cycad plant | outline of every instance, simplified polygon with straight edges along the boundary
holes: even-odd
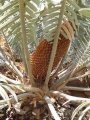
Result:
[[[89,71],[82,75],[78,72],[87,67],[89,68],[89,51],[90,45],[89,36],[90,32],[89,27],[90,27],[88,19],[83,18],[79,12],[80,8],[78,4],[73,0],[61,0],[57,2],[53,0],[44,0],[46,1],[40,0],[5,0],[1,2],[0,15],[0,30],[2,35],[5,40],[9,50],[10,56],[8,56],[4,50],[0,46],[0,50],[2,54],[1,57],[5,63],[15,74],[16,80],[12,79],[0,74],[0,94],[4,100],[0,101],[1,108],[8,104],[10,106],[14,103],[16,99],[17,103],[22,101],[22,106],[27,100],[27,96],[30,96],[30,100],[33,101],[34,106],[37,106],[36,102],[39,101],[46,102],[55,120],[59,120],[60,119],[53,106],[50,98],[54,98],[54,96],[65,96],[64,92],[60,92],[66,89],[70,89],[70,87],[65,85],[70,81],[82,78],[86,76],[90,73]],[[21,57],[23,61],[20,71],[16,66],[12,51],[16,53]],[[78,98],[76,97],[76,100],[82,101],[89,101],[89,99]],[[66,95],[67,100],[74,100],[75,98]],[[40,114],[36,113],[36,118],[40,120]],[[71,87],[73,89],[82,91],[82,88],[77,88]],[[64,67],[67,62],[68,66]],[[8,95],[11,94],[12,96]],[[24,70],[24,75],[23,73]]]

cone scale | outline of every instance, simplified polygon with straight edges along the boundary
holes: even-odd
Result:
[[[42,85],[44,83],[48,68],[48,66],[50,58],[52,47],[53,43],[49,42],[48,40],[44,39],[45,40],[41,41],[32,54],[31,57],[32,73],[33,73],[34,81],[37,83],[35,84]],[[52,70],[54,70],[57,66],[59,62],[65,54],[67,52],[70,42],[70,40],[69,39],[65,39],[62,35],[60,40],[58,40],[58,44],[56,53],[54,61]]]

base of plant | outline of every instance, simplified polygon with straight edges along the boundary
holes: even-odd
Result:
[[[13,104],[10,108],[6,107],[0,111],[0,114],[2,114],[2,117],[0,117],[1,120],[6,120],[4,119],[9,120],[54,120],[54,118],[51,113],[45,100],[44,99],[40,99],[37,94],[31,94],[33,95],[28,95],[28,96],[24,98],[22,102],[20,101],[17,103]],[[68,102],[64,98],[64,97],[58,95],[57,97],[56,93],[54,94],[51,93],[51,96],[49,96],[50,99],[53,104],[54,107],[60,119],[61,120],[71,120],[71,115],[75,108],[80,104],[77,103],[76,105],[76,101]],[[88,120],[89,112],[84,116],[83,120]],[[80,116],[81,110],[77,116],[76,116],[74,120],[78,120],[79,114]]]

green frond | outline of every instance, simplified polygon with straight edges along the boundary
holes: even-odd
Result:
[[[74,41],[73,40],[72,47],[73,51],[72,54],[74,55],[71,55],[72,59],[72,61],[76,63],[75,71],[78,71],[78,69],[82,69],[82,68],[90,65],[88,64],[90,61],[90,53],[89,55],[90,51],[90,35],[89,37],[90,31],[90,26],[88,22],[87,23],[86,25],[85,19],[84,21],[80,22],[82,21],[79,21],[80,25],[79,23],[78,35]]]
[[[12,0],[8,2],[6,3],[8,4],[3,4],[3,5],[0,9],[1,10],[0,19],[0,30],[3,30],[6,36],[7,40],[11,46],[18,49],[16,52],[18,52],[18,50],[21,51],[20,48],[21,50],[21,45],[20,47],[22,36],[21,38],[22,34],[21,29],[21,25],[19,13],[19,5],[18,0]],[[25,24],[27,32],[27,38],[29,42],[29,43],[33,41],[36,41],[36,34],[37,33],[32,31],[34,30],[35,32],[35,27],[37,26],[34,25],[36,20],[38,16],[39,7],[40,1],[35,1],[37,0],[31,1],[27,1],[29,0],[25,1]]]
[[[54,5],[49,2],[47,6],[42,12],[41,10],[39,17],[40,19],[38,19],[38,24],[41,19],[42,22],[42,28],[41,33],[42,31],[43,38],[47,38],[47,40],[52,41],[54,38],[54,34],[56,30],[58,20],[61,7],[61,3],[59,4]],[[63,19],[63,21],[68,19],[68,21],[70,21],[75,28],[75,23],[77,26],[78,22],[76,12],[77,10],[78,12],[79,7],[77,4],[78,8],[78,9],[74,6],[76,5],[71,4],[73,5],[70,5],[69,2],[67,2],[65,12]],[[66,37],[65,35],[65,31],[62,30],[61,33],[62,34],[67,38],[68,38],[67,33],[66,31]]]
[[[0,96],[3,98],[0,101],[0,107],[2,107],[1,105],[6,104],[11,105],[11,101],[15,101],[18,102],[18,98],[20,99],[21,94],[17,95],[15,94],[22,92],[22,93],[26,92],[27,93],[28,91],[32,93],[35,92],[41,92],[40,88],[36,88],[32,87],[34,83],[30,61],[30,57],[29,52],[32,52],[39,43],[39,42],[45,38],[49,41],[54,42],[53,47],[54,46],[52,50],[51,56],[45,83],[46,87],[48,86],[49,79],[52,69],[53,63],[55,56],[57,48],[58,39],[60,39],[60,34],[62,34],[65,38],[70,40],[71,42],[70,47],[61,62],[61,66],[63,67],[64,62],[71,62],[69,66],[69,67],[64,70],[60,71],[61,73],[58,74],[59,78],[58,82],[52,86],[51,87],[56,89],[59,90],[59,88],[64,86],[70,79],[70,77],[72,78],[75,72],[84,67],[90,67],[90,23],[89,19],[82,16],[83,15],[88,17],[90,14],[88,9],[80,9],[79,5],[74,1],[76,0],[66,0],[64,1],[65,3],[61,0],[58,2],[53,1],[55,0],[44,0],[46,1],[38,0],[9,0],[7,3],[7,0],[0,0],[1,5],[0,8],[0,33],[4,32],[6,40],[9,44],[13,48],[15,52],[22,56],[24,63],[24,65],[28,74],[30,80],[31,80],[29,85],[24,84],[23,81],[24,80],[23,75],[5,53],[0,46],[0,51],[2,55],[1,57],[7,66],[15,72],[19,77],[21,81],[19,81],[13,80],[1,74],[0,75]],[[76,115],[82,108],[87,107],[83,112],[82,116],[80,116],[79,120],[81,120],[84,114],[90,109],[90,101],[85,101],[87,102],[84,102],[76,108],[72,115],[72,120],[73,120]],[[77,78],[82,78],[83,74],[82,76],[78,76]],[[60,15],[61,13],[61,18],[59,21]],[[87,12],[83,10],[88,10]],[[61,6],[64,4],[64,7]],[[61,84],[64,82],[64,85]],[[57,113],[56,116],[58,117]],[[75,98],[72,99],[75,100]],[[89,107],[86,106],[89,105]],[[65,7],[65,12],[64,10]]]
[[[80,14],[86,17],[90,18],[90,8],[83,8],[79,10]]]
[[[55,3],[51,0],[47,0],[44,6],[43,3],[43,2],[39,0],[38,1],[34,0],[32,1],[26,0],[25,3],[25,21],[26,33],[29,46],[30,45],[34,44],[38,44],[39,41],[44,37],[48,38],[48,40],[53,40],[53,33],[56,31],[57,23],[60,11],[61,1],[57,4],[53,4]],[[1,12],[0,16],[4,16],[0,18],[0,29],[4,31],[7,38],[7,40],[12,47],[13,48],[17,48],[17,50],[16,52],[20,51],[21,47],[20,45],[21,43],[21,37],[22,33],[21,30],[21,26],[19,12],[19,7],[18,0],[11,0],[11,1],[6,4],[8,5],[4,4],[1,8]],[[72,2],[72,0],[67,1],[67,3],[64,18],[70,20],[72,24],[75,28],[75,25],[73,24],[77,24],[77,16],[75,10],[76,12],[79,8],[79,6],[74,2]],[[64,36],[68,37],[67,36],[63,30],[61,32]],[[40,29],[39,30],[40,23],[41,25]],[[42,4],[43,6],[43,10],[42,8]],[[37,37],[40,36],[39,38]],[[40,7],[41,5],[41,9]]]
[[[5,2],[5,0],[0,0],[0,4],[3,5]]]
[[[33,51],[34,46],[37,45],[38,45],[39,41],[43,39],[41,38],[46,38],[50,41],[54,39],[54,34],[56,30],[58,19],[61,7],[62,1],[58,2],[59,3],[54,3],[53,0],[49,0],[45,1],[45,5],[42,4],[44,3],[43,2],[35,0],[31,1],[27,0],[25,2],[25,20],[26,34],[28,42],[29,48],[30,46],[30,51]],[[6,4],[4,4],[1,8],[0,7],[1,11],[0,17],[1,15],[0,22],[0,29],[4,31],[8,42],[13,48],[15,51],[20,53],[21,49],[21,43],[22,35],[20,18],[19,11],[19,7],[18,0],[12,0]],[[89,38],[89,28],[87,29],[86,27],[90,24],[86,25],[83,23],[79,23],[82,22],[78,20],[80,17],[79,13],[80,7],[72,0],[67,0],[66,8],[65,11],[63,19],[63,21],[67,20],[71,22],[72,24],[71,28],[73,27],[76,33],[75,36],[73,43],[72,42],[73,51],[71,56],[73,61],[74,62],[79,60],[80,62],[80,58],[83,54],[84,57],[83,51],[84,52],[89,41],[88,36]],[[61,34],[65,36],[67,38],[71,39],[70,33],[72,34],[72,31],[69,32],[71,33],[66,32],[65,30],[61,30]],[[41,9],[40,6],[42,5],[44,6]],[[75,56],[76,55],[75,61],[73,57],[74,56]],[[83,35],[80,33],[84,33]],[[85,29],[82,28],[84,27]],[[80,64],[79,62],[78,64]]]

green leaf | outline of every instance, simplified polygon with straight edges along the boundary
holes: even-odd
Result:
[[[3,5],[5,2],[5,0],[0,0],[0,4]]]
[[[90,19],[90,8],[83,8],[79,10],[80,14],[86,17],[89,17]]]

